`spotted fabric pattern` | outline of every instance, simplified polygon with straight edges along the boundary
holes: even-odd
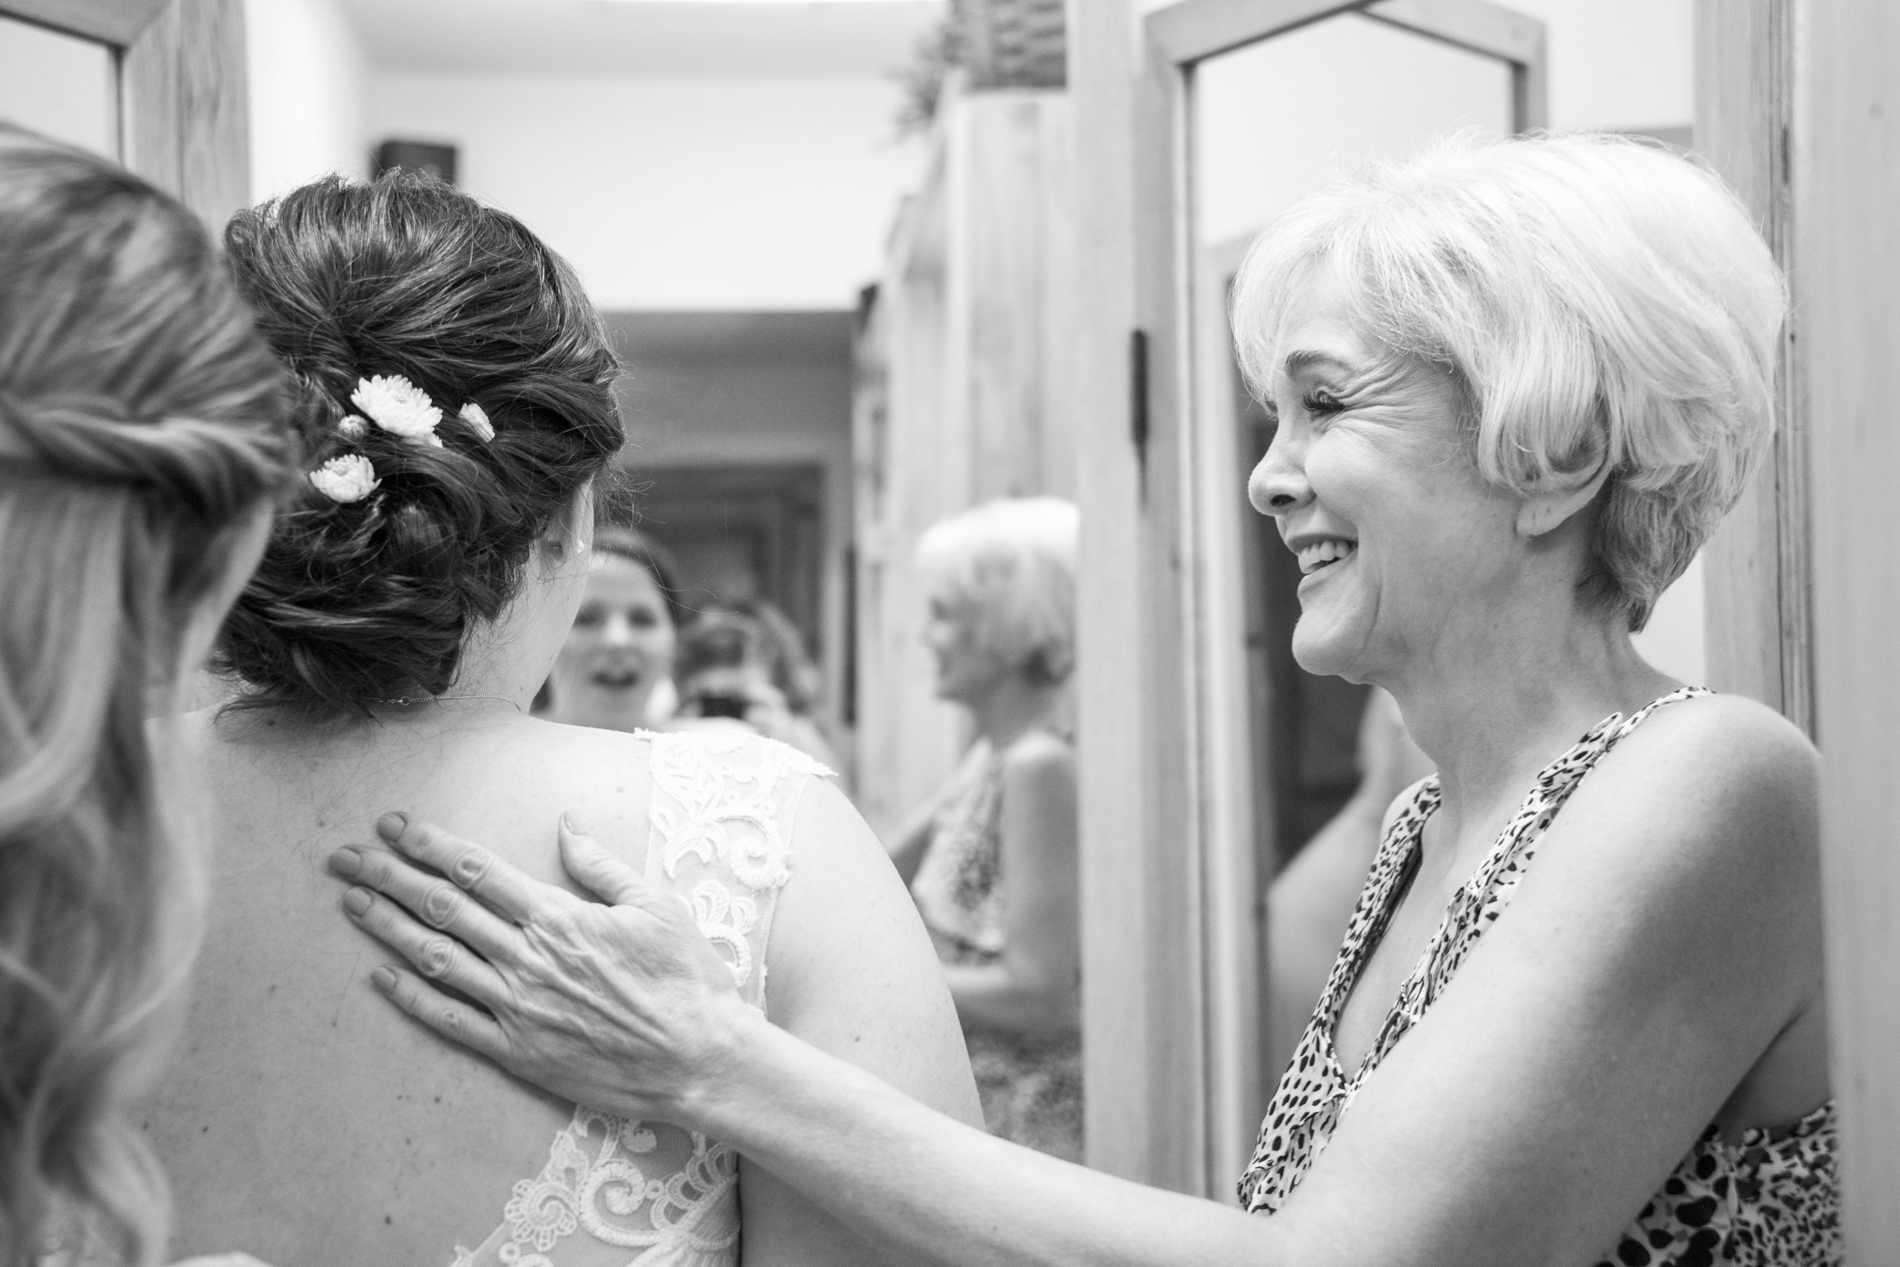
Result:
[[[1332,1041],[1346,999],[1418,868],[1424,826],[1441,801],[1437,777],[1425,780],[1391,824],[1380,847],[1323,992],[1287,1072],[1267,1108],[1252,1160],[1238,1185],[1241,1204],[1250,1212],[1270,1215],[1281,1208],[1319,1156],[1363,1083],[1445,989],[1469,951],[1508,905],[1544,834],[1576,786],[1600,758],[1660,707],[1709,694],[1704,688],[1682,688],[1629,715],[1611,714],[1538,775],[1529,793],[1475,872],[1455,893],[1423,954],[1404,981],[1360,1071],[1348,1079],[1339,1063]],[[1597,1267],[1839,1267],[1844,1258],[1840,1231],[1834,1103],[1830,1100],[1784,1130],[1747,1129],[1738,1142],[1726,1141],[1712,1124],[1603,1257]]]

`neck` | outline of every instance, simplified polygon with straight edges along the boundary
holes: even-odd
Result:
[[[541,582],[531,575],[520,592],[495,621],[467,633],[455,680],[442,695],[408,701],[371,704],[377,722],[398,728],[392,734],[439,731],[483,720],[525,716],[545,678],[567,627],[548,606],[562,601],[558,588]],[[316,733],[328,735],[332,727],[327,723]],[[356,726],[344,727],[354,735]]]
[[[1465,821],[1485,821],[1515,805],[1537,773],[1610,712],[1630,712],[1678,685],[1640,659],[1620,616],[1583,609],[1575,600],[1517,608],[1517,618],[1446,630],[1425,652],[1391,674],[1374,678],[1395,696],[1413,739],[1437,766],[1442,791],[1441,810],[1454,838]]]
[[[1061,686],[1032,683],[1019,674],[1014,674],[995,685],[983,698],[967,703],[974,717],[976,734],[989,742],[992,748],[1000,751],[1025,733],[1048,719],[1061,695]]]

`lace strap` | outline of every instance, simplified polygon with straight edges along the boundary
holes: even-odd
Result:
[[[723,731],[652,734],[650,765],[652,780],[647,878],[657,886],[676,893],[688,906],[701,930],[724,955],[748,1004],[764,1009],[764,956],[778,893],[790,876],[793,826],[804,789],[812,777],[831,775],[829,770],[791,747],[743,731]]]

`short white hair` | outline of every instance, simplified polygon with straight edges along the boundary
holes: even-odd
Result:
[[[1583,588],[1592,600],[1627,613],[1630,629],[1641,629],[1661,592],[1678,577],[1741,493],[1772,432],[1779,333],[1788,303],[1783,278],[1742,203],[1707,166],[1653,143],[1607,134],[1579,133],[1509,139],[1462,132],[1404,161],[1371,163],[1288,207],[1250,251],[1235,285],[1233,317],[1242,365],[1255,392],[1264,391],[1290,303],[1313,265],[1330,266],[1348,290],[1351,320],[1390,350],[1450,370],[1467,396],[1475,461],[1484,479],[1521,495],[1574,483],[1608,463]]]
[[[936,592],[974,612],[974,635],[979,646],[1051,685],[1065,680],[1071,670],[1074,656],[1075,562],[1080,513],[1074,504],[1056,497],[996,499],[935,523],[922,534],[916,548],[916,562]]]

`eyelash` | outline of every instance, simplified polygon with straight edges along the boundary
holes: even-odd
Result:
[[[1322,390],[1315,390],[1302,397],[1302,405],[1309,413],[1322,416],[1340,412],[1344,407],[1340,401],[1329,393]]]

